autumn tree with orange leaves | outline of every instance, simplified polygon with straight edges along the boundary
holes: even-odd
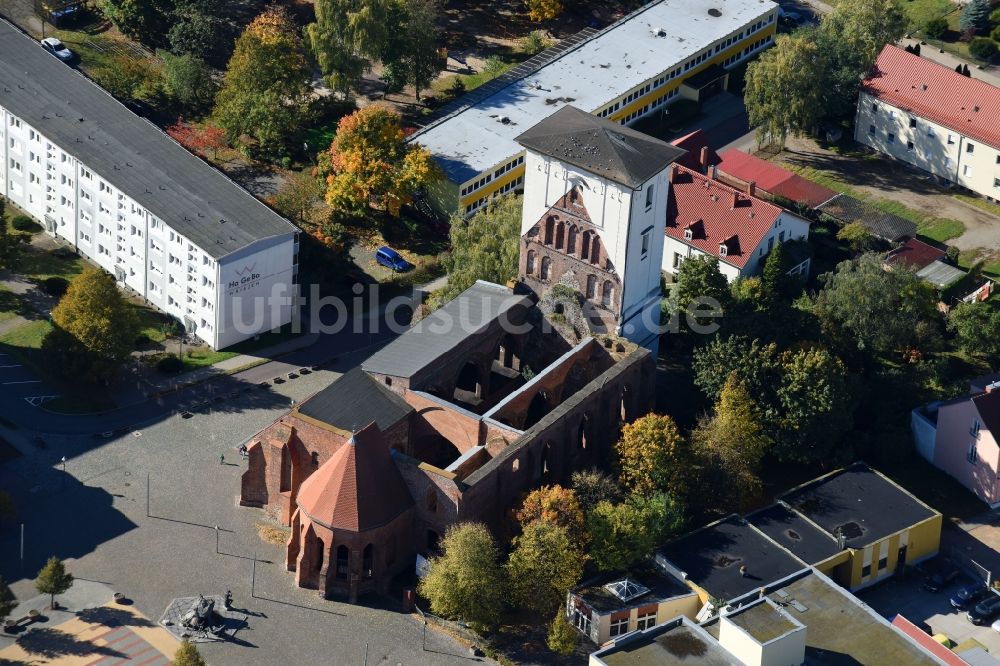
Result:
[[[225,130],[208,122],[201,127],[185,122],[181,117],[177,122],[166,128],[167,133],[179,143],[190,151],[203,157],[207,157],[206,152],[211,151],[213,160],[217,158],[218,150],[226,146]]]
[[[325,179],[325,200],[340,217],[365,218],[373,208],[380,208],[393,217],[398,216],[402,206],[410,202],[415,192],[440,178],[440,171],[424,147],[406,144],[399,114],[385,105],[371,104],[341,119],[334,139],[329,149],[318,157],[317,173]]]
[[[516,516],[523,529],[537,521],[547,522],[565,528],[574,543],[584,547],[589,540],[585,526],[586,521],[584,513],[574,491],[559,485],[539,487],[528,494]]]

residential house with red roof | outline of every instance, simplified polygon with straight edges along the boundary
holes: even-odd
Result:
[[[787,170],[776,164],[736,149],[728,149],[721,154],[717,167],[716,178],[736,187],[746,188],[753,183],[757,193],[780,197],[814,208],[828,201],[835,196],[836,192],[804,178]]]
[[[662,270],[674,275],[684,260],[692,256],[705,255],[717,257],[721,272],[730,280],[756,275],[762,270],[764,259],[777,243],[807,239],[809,232],[809,222],[785,209],[756,196],[752,186],[742,191],[685,167],[675,165],[671,168]],[[808,275],[810,260],[808,254],[796,252],[794,265],[788,273]]]
[[[879,55],[870,74],[862,83],[855,123],[855,139],[882,153],[903,161],[990,198],[1000,198],[1000,89],[981,80],[964,76],[946,67],[888,44]]]

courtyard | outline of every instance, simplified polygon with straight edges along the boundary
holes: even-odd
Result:
[[[291,400],[300,401],[329,383],[336,375],[329,371],[319,371],[267,389],[269,400],[263,401],[250,392],[189,416],[173,415],[145,428],[106,439],[90,437],[49,437],[46,450],[33,452],[0,468],[0,485],[11,491],[18,510],[17,520],[0,531],[0,571],[21,601],[37,597],[31,580],[50,555],[60,556],[78,581],[99,583],[131,600],[136,612],[155,621],[174,598],[221,594],[231,589],[234,607],[246,613],[246,624],[228,641],[198,645],[205,659],[214,665],[275,664],[363,663],[366,653],[369,663],[453,664],[483,661],[469,654],[468,648],[433,630],[425,630],[417,616],[401,613],[399,600],[367,596],[358,606],[320,599],[314,591],[298,589],[283,565],[283,546],[260,538],[259,529],[278,527],[257,510],[236,506],[240,477],[246,466],[238,452],[239,445],[286,410]],[[39,646],[31,658],[76,657]],[[19,559],[19,523],[24,522],[24,560]],[[39,644],[20,633],[22,648]],[[0,650],[13,640],[1,638]]]

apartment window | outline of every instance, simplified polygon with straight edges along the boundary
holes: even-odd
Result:
[[[869,134],[870,134],[874,135],[876,132],[876,126],[873,124],[871,124],[869,128]]]
[[[977,438],[980,431],[981,425],[979,419],[973,419],[973,422],[970,428],[970,435]]]
[[[92,174],[89,170],[85,168],[81,168],[81,177],[89,180],[92,179],[93,175]]]
[[[963,166],[963,175],[967,177],[971,177],[973,173],[973,169],[971,165],[967,164]]]
[[[878,107],[876,103],[872,103],[871,106],[871,112],[873,113],[877,113],[878,109]]]
[[[907,149],[911,151],[914,150],[914,143],[911,139],[911,141],[907,141]]]
[[[650,231],[647,231],[642,234],[641,239],[641,252],[644,256],[648,252],[649,248],[650,240]]]
[[[672,265],[674,269],[678,269],[684,259],[680,253],[675,252],[673,255]]]
[[[637,630],[641,631],[655,626],[656,622],[656,612],[655,611],[649,611],[637,616]]]
[[[610,636],[614,637],[628,632],[628,628],[629,620],[627,616],[617,620],[612,620],[610,623]]]
[[[870,564],[863,566],[861,574],[862,578],[867,578],[871,573],[871,568],[872,568]]]
[[[647,188],[646,195],[645,208],[647,211],[651,209],[653,202],[654,187],[651,183]]]
[[[19,174],[21,173],[22,169],[20,162],[11,158],[10,161],[10,169]]]
[[[970,154],[974,153],[974,151],[975,145],[971,143],[967,143],[966,146],[966,153]]]
[[[994,188],[1000,189],[1000,178],[995,178],[994,181]]]
[[[953,134],[948,134],[947,139],[947,143],[948,145],[952,145],[955,143]]]
[[[895,142],[895,137],[894,133],[888,133],[887,136],[887,142],[891,144]]]
[[[887,556],[882,556],[878,562],[877,570],[880,571],[885,570],[887,566]]]
[[[978,452],[975,440],[970,443],[967,453],[967,461],[971,464],[975,465],[978,460]]]
[[[936,135],[935,134],[933,127],[928,127],[927,132],[927,136],[932,138]]]
[[[997,155],[996,160],[996,164],[1000,164],[1000,155]]]
[[[916,118],[911,117],[909,120],[909,127],[912,128],[916,128],[917,126],[917,122]]]
[[[92,200],[92,198],[90,194],[85,190],[81,189],[80,194],[81,198],[88,201]]]

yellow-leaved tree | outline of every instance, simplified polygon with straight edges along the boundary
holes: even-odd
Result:
[[[390,108],[380,104],[371,104],[341,119],[331,147],[318,157],[318,172],[326,181],[325,201],[342,217],[364,218],[372,207],[380,207],[393,217],[398,216],[402,206],[410,202],[415,192],[440,178],[440,171],[428,152],[420,146],[406,144],[399,114]]]
[[[554,19],[562,13],[563,9],[563,4],[561,0],[524,0],[528,11],[529,18],[533,21],[542,21]]]

